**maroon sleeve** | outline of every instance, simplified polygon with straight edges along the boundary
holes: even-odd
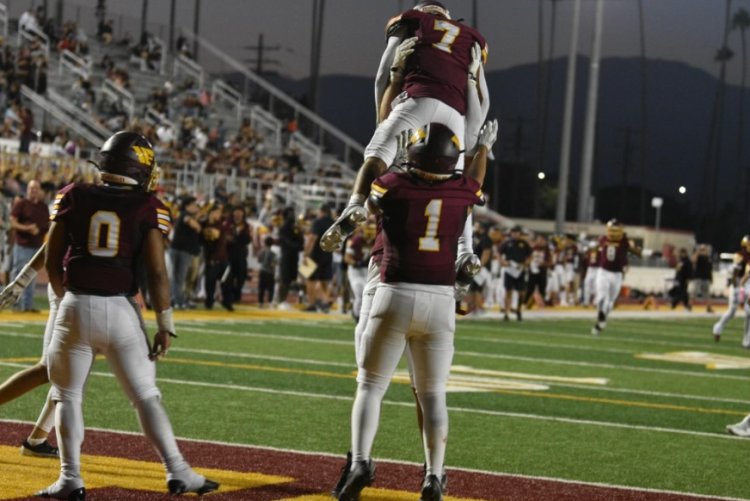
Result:
[[[70,212],[73,207],[75,186],[74,184],[69,184],[58,191],[54,199],[52,211],[50,215],[50,220],[53,221],[64,220],[66,215]]]
[[[170,212],[162,202],[155,196],[151,195],[148,201],[144,206],[144,212],[143,221],[146,229],[159,229],[163,235],[168,236],[171,230],[172,225]]]

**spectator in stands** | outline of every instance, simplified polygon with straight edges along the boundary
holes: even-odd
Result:
[[[175,309],[183,309],[188,307],[185,288],[189,268],[194,258],[200,254],[201,244],[201,225],[197,218],[199,210],[195,197],[187,196],[181,200],[179,207],[179,214],[174,226],[174,231],[169,253],[171,268],[170,272],[172,297]]]
[[[227,289],[231,294],[227,301],[237,303],[241,301],[243,287],[247,280],[248,270],[247,262],[252,230],[246,220],[246,213],[244,208],[240,206],[234,206],[231,213],[230,220],[230,226],[232,230],[232,237],[228,244],[228,255],[230,268]]]
[[[694,299],[701,299],[706,301],[706,310],[709,314],[713,312],[711,301],[712,269],[712,265],[709,246],[705,244],[700,244],[696,249],[693,255],[692,260],[694,272],[693,275],[693,285],[694,289],[693,294]]]
[[[33,71],[29,74],[29,78],[27,80],[27,86],[39,94],[46,95],[47,85],[47,61],[45,56],[41,55],[35,58],[34,62]]]
[[[329,293],[330,282],[333,277],[333,254],[322,250],[318,244],[320,238],[333,222],[332,211],[328,204],[321,205],[309,231],[305,237],[304,256],[303,261],[312,260],[316,266],[315,270],[307,281],[307,291],[308,303],[307,311],[320,311],[327,312],[331,305]]]
[[[114,23],[111,18],[105,21],[103,17],[98,24],[97,33],[97,38],[105,44],[108,45],[113,41],[114,28],[113,30]]]
[[[287,297],[292,283],[297,279],[298,271],[299,254],[302,250],[304,245],[304,238],[296,217],[294,208],[290,206],[284,209],[282,214],[283,222],[279,230],[279,242],[281,254],[279,265],[279,274],[280,280],[279,293],[277,298],[280,309],[289,309],[291,308],[287,301]]]
[[[679,252],[679,259],[676,266],[674,281],[674,286],[670,289],[669,294],[671,298],[671,306],[673,310],[679,303],[683,303],[686,309],[690,312],[691,308],[690,299],[688,291],[688,284],[693,275],[693,268],[692,263],[688,255],[687,249],[681,248]]]
[[[177,53],[186,57],[192,58],[190,47],[187,40],[183,35],[179,35],[175,42],[175,48]]]
[[[21,115],[20,114],[21,123],[20,136],[19,153],[29,153],[30,144],[33,137],[33,113],[29,107],[20,107]]]
[[[278,262],[278,258],[276,254],[272,249],[275,240],[270,236],[266,236],[264,240],[264,244],[263,248],[258,255],[259,268],[258,303],[260,308],[264,308],[264,300],[269,304],[272,304],[275,285],[275,275]]]
[[[204,277],[204,286],[206,295],[205,302],[206,309],[212,309],[215,301],[216,286],[217,282],[221,282],[222,296],[222,306],[229,311],[234,311],[233,305],[230,300],[231,293],[228,287],[228,280],[224,280],[224,275],[227,270],[228,259],[227,244],[233,232],[226,221],[222,219],[222,205],[213,205],[210,209],[206,220],[202,226],[201,236],[203,244],[205,264]]]
[[[35,13],[32,7],[29,7],[19,18],[18,24],[19,30],[30,31],[37,30],[35,31],[40,31],[40,27]]]
[[[45,236],[49,228],[49,210],[43,198],[40,182],[33,180],[27,184],[26,197],[15,202],[10,214],[10,225],[15,232],[14,245],[12,255],[12,280],[18,275],[25,264],[31,260],[34,255],[44,242]],[[35,311],[33,304],[33,294],[36,280],[32,279],[19,300],[18,307],[21,311]]]

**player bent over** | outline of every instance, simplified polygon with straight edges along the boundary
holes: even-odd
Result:
[[[41,358],[36,364],[20,371],[10,377],[0,385],[0,405],[7,403],[29,392],[39,386],[49,382],[46,357],[59,302],[48,285],[48,293],[50,309],[43,340],[43,350]],[[47,439],[54,424],[54,403],[51,398],[51,388],[45,403],[34,427],[27,439],[21,444],[21,453],[26,456],[47,457],[58,457],[58,448],[50,445]],[[14,305],[20,295],[44,264],[46,244],[41,247],[30,261],[22,268],[17,277],[0,292],[0,309],[4,309]]]
[[[453,354],[453,338],[455,327],[454,282],[457,241],[462,232],[468,211],[475,203],[482,203],[481,186],[485,174],[484,165],[466,177],[454,171],[459,154],[458,141],[453,132],[442,124],[431,123],[412,136],[412,142],[408,148],[408,173],[390,172],[373,182],[371,200],[381,211],[384,250],[380,270],[380,283],[376,288],[366,329],[361,340],[357,395],[352,409],[352,468],[338,498],[342,501],[358,501],[360,492],[375,478],[371,451],[378,424],[382,399],[401,356],[406,348],[411,358],[417,394],[423,411],[423,440],[426,462],[426,473],[421,492],[422,501],[437,501],[443,499],[441,481],[448,430],[448,419],[445,390]],[[486,157],[487,149],[482,146],[477,154]]]
[[[637,247],[628,239],[623,226],[617,219],[611,219],[606,226],[606,234],[600,238],[598,247],[599,263],[599,270],[596,276],[596,297],[595,302],[597,309],[597,320],[590,332],[594,335],[599,335],[606,326],[607,317],[613,308],[618,297],[622,284],[623,274],[628,262],[628,253],[641,256],[641,249]]]
[[[155,180],[156,172],[153,148],[145,138],[133,132],[117,132],[104,143],[99,156],[102,186],[75,183],[61,189],[53,212],[45,265],[54,292],[61,300],[48,352],[49,374],[54,390],[53,399],[56,403],[56,429],[61,460],[61,471],[58,481],[36,494],[41,497],[72,500],[85,500],[85,489],[80,470],[80,450],[84,433],[82,406],[84,388],[97,353],[103,354],[137,412],[142,430],[158,452],[167,472],[167,488],[172,495],[190,492],[201,494],[217,490],[218,484],[195,473],[185,461],[177,446],[169,419],[160,401],[160,393],[155,384],[155,361],[166,354],[175,331],[170,305],[169,284],[164,259],[163,235],[169,232],[171,222],[168,211],[149,190]],[[145,260],[152,303],[157,315],[158,330],[151,345],[139,309],[133,298],[137,290],[136,260]]]

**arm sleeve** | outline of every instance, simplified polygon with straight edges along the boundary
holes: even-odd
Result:
[[[382,100],[389,81],[390,71],[395,55],[396,49],[403,39],[399,34],[395,36],[389,36],[386,47],[381,57],[375,80],[375,99],[376,121],[379,114],[380,104]]]

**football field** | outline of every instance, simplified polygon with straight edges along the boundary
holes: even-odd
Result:
[[[531,318],[521,323],[492,320],[458,321],[453,372],[449,389],[450,435],[447,454],[450,499],[682,499],[686,496],[750,499],[750,440],[728,436],[724,426],[740,421],[750,410],[750,353],[740,347],[742,319],[732,321],[720,344],[709,334],[714,317],[658,315],[627,319],[618,310],[601,337],[591,337],[592,311],[584,318]],[[349,449],[349,414],[356,385],[352,320],[339,315],[285,314],[248,308],[232,314],[198,311],[177,313],[178,338],[158,368],[158,383],[177,436],[188,440],[181,443],[188,461],[220,479],[227,489],[215,499],[273,499],[322,500],[337,480],[342,455]],[[138,432],[137,418],[103,359],[93,366],[84,407],[87,435],[83,448],[89,499],[163,499],[163,472],[156,456],[139,437],[105,431]],[[362,499],[417,499],[423,456],[406,366],[403,362],[384,400],[380,427],[373,453],[379,468],[376,483]],[[0,499],[22,499],[55,480],[58,466],[55,460],[21,458],[16,447],[38,415],[47,391],[46,385],[0,409]],[[0,313],[0,380],[37,361],[41,350],[44,316]]]

